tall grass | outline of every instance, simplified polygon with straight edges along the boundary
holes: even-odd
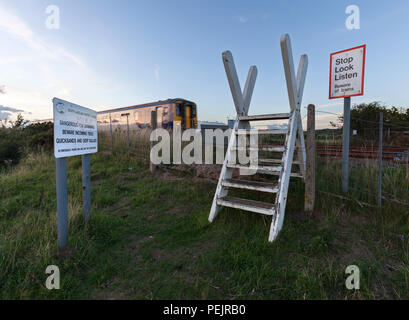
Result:
[[[266,242],[270,220],[264,217],[231,209],[222,211],[212,225],[207,220],[216,184],[193,178],[188,165],[185,173],[169,177],[162,171],[155,175],[149,174],[149,136],[132,136],[129,150],[126,131],[115,132],[113,150],[109,132],[99,134],[99,153],[91,156],[92,204],[91,220],[85,224],[82,217],[81,157],[68,158],[69,220],[69,249],[63,253],[57,252],[55,161],[51,153],[30,154],[19,165],[0,175],[0,299],[42,298],[49,299],[113,298],[172,299],[184,298],[203,299],[209,298],[290,299],[344,298],[355,299],[382,298],[407,298],[409,290],[408,207],[387,201],[382,211],[362,205],[354,200],[349,202],[323,194],[317,193],[316,212],[310,215],[303,212],[304,190],[302,181],[291,181],[286,217],[280,238],[273,244]],[[317,189],[340,194],[340,163],[317,161]],[[408,196],[408,170],[405,166],[384,171],[385,192],[401,198]],[[376,181],[377,169],[368,163],[360,166],[351,165],[351,186],[365,188],[376,195],[376,183],[369,182],[364,186],[362,181]],[[351,292],[345,289],[345,266],[356,263],[362,271],[360,292]],[[46,267],[51,264],[58,265],[62,276],[61,290],[48,291],[44,286]],[[365,195],[354,194],[352,188],[348,198],[369,202]]]

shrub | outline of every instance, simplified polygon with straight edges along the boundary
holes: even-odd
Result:
[[[20,114],[15,122],[10,122],[12,126],[7,128],[4,124],[0,129],[0,169],[10,165],[16,165],[25,154],[31,151],[48,151],[53,149],[53,122],[41,123],[36,123],[28,125]]]
[[[23,144],[20,136],[9,130],[4,129],[0,129],[0,169],[9,165],[13,165],[18,163],[22,157],[23,153]]]

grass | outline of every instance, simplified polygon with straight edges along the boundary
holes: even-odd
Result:
[[[128,157],[126,143],[116,140],[114,152],[110,152],[110,140],[102,138],[101,152],[91,157],[93,207],[90,220],[84,224],[82,217],[81,172],[81,157],[68,158],[68,176],[70,225],[69,236],[70,248],[62,254],[57,251],[55,164],[52,154],[43,153],[30,155],[18,166],[0,175],[0,299],[409,299],[408,207],[386,202],[382,211],[372,207],[363,207],[356,201],[345,201],[319,193],[314,213],[303,213],[303,182],[295,180],[291,182],[284,227],[277,241],[272,243],[267,242],[270,220],[266,217],[231,209],[223,209],[211,225],[207,220],[215,188],[215,182],[197,177],[194,169],[183,171],[165,167],[154,175],[150,174],[147,156],[148,145],[142,141],[134,142]],[[335,193],[339,191],[332,185],[339,183],[339,163],[319,164],[317,187]],[[402,168],[387,175],[386,184],[396,195],[408,197],[408,172]],[[346,266],[356,264],[361,269],[361,288],[355,292],[345,289]],[[47,265],[58,265],[61,273],[61,289],[48,291],[45,287]],[[375,175],[369,168],[354,167],[351,175],[359,181],[357,174]],[[260,196],[254,195],[254,199],[267,200]]]

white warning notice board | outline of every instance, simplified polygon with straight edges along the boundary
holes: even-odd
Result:
[[[329,95],[329,99],[342,98],[363,95],[364,89],[364,79],[365,63],[366,45],[356,47],[330,54],[330,76]]]
[[[56,98],[53,99],[54,131],[54,154],[56,158],[60,158],[95,153],[98,151],[97,115],[96,111]]]

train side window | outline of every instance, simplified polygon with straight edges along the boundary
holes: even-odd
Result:
[[[192,112],[191,110],[192,116],[192,117],[196,117],[196,108],[197,107],[193,106],[191,108]]]
[[[139,119],[139,112],[137,111],[134,112],[134,117],[135,121],[138,121]]]

